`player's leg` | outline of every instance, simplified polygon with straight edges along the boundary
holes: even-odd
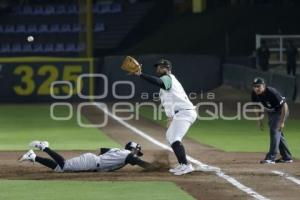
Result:
[[[65,160],[61,155],[56,152],[52,150],[48,147],[45,147],[43,151],[47,153],[60,167],[62,170],[65,164]]]
[[[55,169],[57,165],[57,163],[56,163],[52,160],[45,158],[44,158],[37,156],[33,150],[30,150],[22,156],[20,157],[19,161],[24,161],[37,162],[43,165],[52,169]]]
[[[174,152],[179,164],[185,164],[189,163],[187,161],[186,154],[184,146],[181,141],[176,141],[172,143],[171,146]]]
[[[59,165],[62,170],[63,168],[65,163],[65,159],[60,155],[54,151],[49,148],[49,143],[46,141],[32,141],[29,145],[29,146],[34,147],[41,150],[45,152]]]
[[[197,116],[196,112],[191,112],[191,114],[188,110],[186,113],[177,114],[177,117],[174,118],[169,127],[166,134],[166,137],[172,148],[180,165],[172,169],[168,170],[176,175],[180,175],[185,174],[185,172],[181,173],[177,172],[179,171],[185,171],[188,173],[192,171],[193,171],[193,167],[189,164],[188,163],[184,146],[182,142],[182,139],[185,135],[192,124],[195,120]],[[185,170],[183,170],[183,168],[188,168]]]
[[[166,133],[166,137],[173,150],[175,154],[179,164],[187,164],[186,154],[184,146],[181,141],[182,141],[183,136],[187,133],[188,130],[191,125],[191,123],[187,121],[182,120],[178,120],[174,119],[171,123]]]
[[[35,161],[45,166],[54,170],[56,168],[58,164],[54,161],[50,159],[37,156],[36,155]]]
[[[179,121],[175,120],[171,123],[170,127],[167,132],[167,138],[173,150],[179,164],[174,169],[170,169],[169,172],[174,173],[174,175],[181,175],[189,173],[193,171],[194,171],[194,169],[192,165],[188,163],[186,156],[186,152],[184,146],[182,142],[182,139],[185,134],[188,130],[191,124],[190,122],[186,121]]]
[[[281,133],[281,136],[279,146],[279,150],[282,157],[283,161],[290,161],[292,160],[292,156],[290,151],[288,147],[288,145],[283,133]]]
[[[292,155],[289,149],[288,144],[286,140],[282,131],[281,130],[281,134],[279,146],[279,151],[282,157],[283,158],[275,161],[279,162],[277,161],[282,162],[293,162],[292,157]],[[287,119],[289,115],[289,111],[286,112],[288,113],[286,113],[284,121],[286,121],[286,119]]]
[[[265,160],[270,161],[272,162],[270,163],[274,163],[276,158],[276,155],[279,149],[279,145],[281,136],[281,132],[280,132],[278,127],[280,119],[280,114],[278,113],[269,113],[269,117],[270,135],[270,145],[268,154],[266,156]]]

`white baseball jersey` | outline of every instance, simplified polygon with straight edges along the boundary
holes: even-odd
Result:
[[[171,82],[171,88],[167,90],[161,89],[160,90],[160,96],[161,102],[168,117],[173,117],[176,111],[193,109],[195,108],[191,101],[190,101],[181,84],[180,83],[173,74],[172,74],[167,75],[171,77],[172,84]]]
[[[131,152],[129,150],[113,148],[103,154],[98,156],[92,153],[86,153],[74,158],[66,160],[63,169],[61,169],[58,165],[55,169],[56,172],[63,172],[90,171],[111,171],[116,170],[125,166],[127,163],[125,162],[127,157]]]
[[[197,114],[194,106],[186,94],[182,86],[175,76],[171,74],[168,75],[171,77],[171,83],[168,83],[166,77],[162,77],[165,85],[169,86],[167,90],[160,89],[160,94],[161,102],[165,110],[166,115],[173,119],[166,133],[166,138],[171,146],[175,141],[182,141],[182,139],[188,131],[189,127],[193,124],[197,117]]]

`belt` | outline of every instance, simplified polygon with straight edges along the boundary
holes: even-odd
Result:
[[[180,110],[177,110],[173,112],[176,114],[181,111],[186,110],[195,110],[193,109],[184,109]]]

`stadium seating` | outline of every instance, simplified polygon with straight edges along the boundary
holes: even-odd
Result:
[[[78,33],[82,31],[85,31],[85,27],[78,24],[70,24],[66,23],[67,24],[27,24],[29,25],[21,24],[15,25],[11,24],[7,25],[0,25],[0,34],[3,33],[10,33],[14,34],[27,33]],[[103,23],[96,23],[94,26],[94,31],[97,32],[101,32],[105,30],[105,27]]]
[[[79,50],[76,48],[76,44],[74,43],[70,43],[66,44],[66,46],[65,50],[68,52],[76,52]]]
[[[9,43],[5,43],[1,45],[0,46],[0,53],[43,53],[62,52],[76,52],[85,51],[86,47],[84,43],[76,44],[78,43],[48,43],[44,44],[40,43],[33,44],[25,43],[24,44],[18,43],[13,43],[11,46]]]
[[[12,45],[11,51],[14,52],[21,52],[22,51],[21,44],[20,43],[16,43]]]
[[[49,32],[49,28],[47,24],[40,24],[38,30],[39,33],[48,33]]]
[[[59,32],[68,33],[72,32],[71,31],[71,25],[69,24],[63,24],[62,23],[61,28]]]
[[[45,44],[45,46],[44,51],[48,53],[54,52],[54,44],[52,43],[49,43]]]
[[[58,5],[40,5],[32,6],[30,5],[21,7],[17,6],[13,8],[14,14],[19,15],[63,15],[78,14],[79,10],[79,8],[77,5],[73,4],[69,5],[62,4]],[[119,3],[117,3],[97,2],[97,3],[93,5],[93,12],[99,14],[113,13],[117,13],[122,12],[122,5]]]
[[[25,32],[30,33],[37,33],[38,31],[37,25],[35,24],[31,24],[27,27],[27,31]]]
[[[18,24],[20,25],[17,25],[15,32],[18,33],[26,33],[27,31],[26,25],[22,24]]]
[[[27,52],[32,52],[33,50],[33,48],[31,44],[27,43],[26,42],[23,46],[22,52],[26,53]]]
[[[95,32],[101,32],[105,30],[105,28],[103,23],[96,23],[94,29]]]
[[[13,7],[12,12],[4,16],[0,20],[0,52],[1,56],[10,55],[58,55],[63,56],[65,52],[68,55],[75,55],[86,50],[86,43],[78,43],[79,34],[86,31],[85,25],[79,24],[79,11],[81,12],[78,5],[69,2],[59,1],[52,4],[51,0],[46,0],[35,4],[26,4],[22,6],[17,6]],[[93,33],[95,34],[94,39],[94,44],[95,48],[110,49],[117,47],[122,41],[131,29],[146,11],[147,4],[143,3],[139,3],[134,5],[128,4],[127,7],[120,3],[112,1],[99,1],[95,0],[93,5],[94,19]],[[28,43],[26,38],[30,35],[34,35],[35,39],[33,43]],[[137,9],[143,11],[136,14]],[[132,12],[134,14],[126,14]],[[7,16],[8,20],[4,20]]]
[[[33,50],[32,48],[33,52],[39,53],[42,52],[44,52],[43,45],[41,44],[34,44],[33,46]]]

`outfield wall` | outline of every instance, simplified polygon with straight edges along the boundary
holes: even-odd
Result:
[[[10,103],[15,102],[42,102],[65,101],[78,101],[82,100],[78,96],[78,91],[84,95],[91,95],[93,91],[93,86],[94,86],[92,78],[83,78],[80,84],[80,91],[78,88],[77,79],[80,75],[85,74],[93,73],[94,65],[93,59],[81,58],[69,58],[47,57],[11,57],[7,58],[0,58],[0,102],[6,102]],[[51,91],[51,84],[56,81],[60,81],[61,82],[52,87]]]
[[[146,91],[148,96],[142,100],[153,100],[153,95],[159,91],[158,88],[135,76],[129,75],[120,68],[122,61],[125,56],[108,56],[104,58],[89,59],[81,58],[62,58],[40,57],[22,57],[0,58],[0,102],[6,102],[10,103],[17,102],[45,102],[68,101],[72,102],[85,101],[89,101],[89,99],[80,97],[79,94],[86,96],[93,95],[99,95],[98,101],[103,101],[120,100],[115,96],[130,96],[130,100],[134,99],[139,100]],[[222,80],[220,60],[214,56],[188,55],[144,55],[140,56],[134,56],[142,65],[143,71],[150,74],[155,74],[155,69],[152,65],[163,57],[173,62],[173,72],[182,84],[185,89],[188,93],[192,92],[199,93],[213,89],[221,85]],[[52,92],[62,98],[52,98],[50,89],[52,82],[59,81],[69,82],[73,89],[71,93],[68,84],[62,83],[54,86]],[[77,79],[80,75],[95,74],[101,75],[97,77],[86,77],[81,81],[80,88],[78,85]]]
[[[245,89],[249,91],[252,89],[252,82],[255,77],[260,77],[264,78],[267,84],[276,88],[286,97],[288,101],[293,101],[296,95],[296,78],[292,76],[285,75],[272,72],[267,72],[269,73],[264,72],[254,69],[238,65],[228,64],[224,64],[223,67],[223,83],[240,89]]]

